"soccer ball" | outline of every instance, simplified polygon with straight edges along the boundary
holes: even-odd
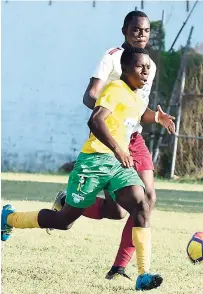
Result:
[[[195,264],[199,263],[203,264],[203,232],[196,232],[192,237],[188,244],[187,249],[187,253],[190,260]]]

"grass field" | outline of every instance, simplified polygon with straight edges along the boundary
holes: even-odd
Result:
[[[127,273],[132,277],[134,281],[127,281],[120,278],[110,281],[104,279],[105,274],[110,268],[118,247],[122,230],[126,220],[117,221],[105,220],[97,221],[82,217],[74,224],[72,229],[66,232],[56,231],[49,237],[44,230],[16,230],[9,242],[2,243],[3,261],[2,265],[3,275],[2,281],[4,294],[107,294],[114,294],[134,293],[134,282],[137,270],[134,264],[135,256],[128,266]],[[176,184],[157,182],[157,188],[158,202],[152,218],[153,240],[152,271],[160,273],[164,276],[164,284],[158,289],[149,293],[180,294],[190,294],[203,293],[203,267],[193,265],[188,261],[185,250],[188,240],[195,231],[203,231],[203,185]],[[29,175],[8,176],[4,174],[2,182],[2,204],[10,202],[19,210],[36,210],[50,206],[55,193],[59,190],[65,188],[66,178],[54,177],[35,176],[33,182],[33,177]],[[50,183],[53,181],[58,183]]]

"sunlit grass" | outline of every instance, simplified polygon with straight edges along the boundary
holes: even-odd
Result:
[[[37,229],[31,230],[15,230],[11,239],[3,244],[3,294],[10,294],[109,294],[115,294],[134,293],[134,285],[137,273],[135,265],[135,256],[127,268],[127,273],[132,277],[132,281],[121,279],[109,281],[104,278],[106,273],[112,265],[120,240],[121,233],[126,219],[119,221],[103,220],[97,221],[82,217],[74,224],[72,229],[66,232],[54,231],[53,235],[48,236],[44,230]],[[197,192],[166,190],[157,190],[158,198],[158,205],[152,216],[153,237],[152,272],[157,272],[163,275],[165,283],[158,289],[149,293],[182,294],[191,294],[202,293],[203,285],[203,267],[192,265],[187,258],[186,251],[187,242],[195,231],[203,231],[203,192]],[[66,188],[64,184],[60,184],[29,182],[20,182],[2,181],[2,192],[3,204],[10,202],[15,205],[17,210],[36,210],[50,206],[56,191]]]

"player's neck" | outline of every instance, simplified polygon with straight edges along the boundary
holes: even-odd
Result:
[[[126,40],[122,45],[123,50],[124,49],[128,49],[126,48],[132,47],[132,45],[130,45]]]
[[[128,88],[129,86],[132,91],[133,91],[137,90],[136,89],[130,82],[127,76],[123,74],[122,73],[120,79],[128,85]]]

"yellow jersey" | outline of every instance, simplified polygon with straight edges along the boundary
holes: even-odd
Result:
[[[145,107],[143,100],[136,92],[132,91],[128,85],[124,81],[120,80],[115,80],[110,83],[104,88],[96,102],[95,107],[100,106],[105,108],[111,111],[111,114],[106,118],[105,122],[112,136],[122,150],[129,153],[128,148],[129,144],[131,135],[133,132],[134,128],[140,120],[143,113],[143,110]],[[81,152],[86,153],[112,153],[112,151],[102,143],[91,133],[89,138],[84,144]]]

